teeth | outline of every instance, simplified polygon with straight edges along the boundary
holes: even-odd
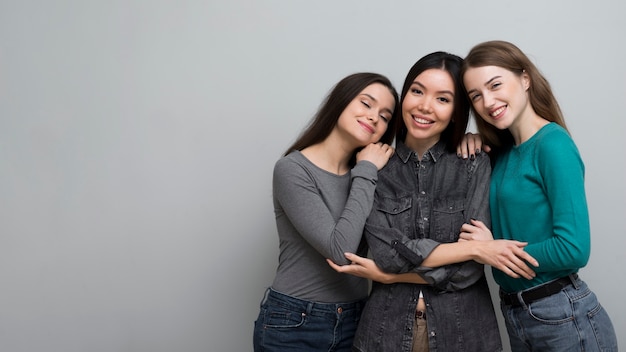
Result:
[[[502,107],[498,109],[490,114],[493,118],[494,117],[500,114],[506,107]]]
[[[432,123],[431,121],[415,117],[414,116],[414,120],[419,123],[424,124],[428,124]]]

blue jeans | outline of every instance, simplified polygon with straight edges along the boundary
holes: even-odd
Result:
[[[617,340],[613,325],[607,313],[600,304],[595,294],[590,290],[585,282],[578,278],[573,283],[557,293],[530,303],[519,306],[506,305],[501,303],[501,309],[504,316],[513,352],[530,351],[583,351],[587,352],[592,351],[612,352],[617,350]]]
[[[274,291],[270,287],[261,303],[260,312],[255,324],[253,342],[255,352],[268,351],[351,351],[353,339],[365,300],[357,302],[329,304],[306,301]]]

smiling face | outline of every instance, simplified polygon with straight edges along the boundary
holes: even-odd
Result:
[[[337,132],[343,134],[345,139],[354,141],[355,145],[359,147],[379,141],[387,129],[388,124],[392,117],[395,104],[395,98],[387,87],[379,83],[375,83],[368,86],[355,97],[346,107],[338,119],[336,127]]]
[[[455,86],[450,74],[446,71],[439,69],[428,69],[419,74],[413,81],[403,100],[402,107],[402,117],[407,130],[405,145],[422,155],[427,150],[439,141],[442,133],[450,122],[454,108]]]
[[[467,70],[463,77],[464,83],[470,100],[475,110],[483,120],[499,129],[507,129],[519,123],[525,116],[529,116],[532,111],[527,92],[530,81],[528,76],[524,71],[520,76],[506,69],[496,66],[483,66],[481,67],[472,67]]]

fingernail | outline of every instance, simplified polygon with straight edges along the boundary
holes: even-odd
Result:
[[[475,160],[475,155],[471,155],[470,158],[470,160],[473,160],[471,161]]]
[[[457,157],[461,158],[460,157],[462,156],[461,153],[457,153]]]
[[[481,151],[482,150],[477,148],[475,151],[476,154],[479,154]]]
[[[467,157],[467,154],[463,154],[462,158],[463,156],[463,159],[467,159],[468,155]]]

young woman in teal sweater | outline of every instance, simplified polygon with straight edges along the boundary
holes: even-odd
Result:
[[[511,43],[500,41],[490,41],[475,46],[465,58],[462,73],[465,87],[475,113],[477,126],[484,143],[490,146],[493,165],[490,192],[490,205],[493,237],[528,242],[524,250],[538,261],[539,267],[535,268],[536,275],[533,279],[513,278],[494,268],[494,277],[500,288],[501,305],[513,351],[617,351],[616,335],[610,319],[594,294],[577,275],[579,269],[587,264],[590,253],[590,226],[584,186],[584,166],[576,146],[567,131],[561,111],[548,83],[535,66],[522,51]]]

